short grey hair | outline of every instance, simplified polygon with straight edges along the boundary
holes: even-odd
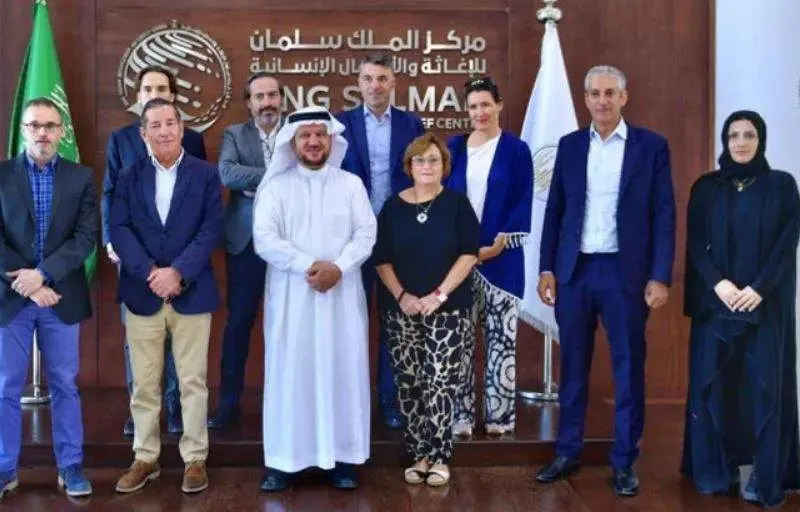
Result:
[[[584,90],[588,92],[590,80],[593,76],[602,75],[609,75],[614,76],[617,80],[619,89],[622,90],[626,89],[627,79],[623,72],[614,66],[604,65],[599,65],[591,68],[586,74],[584,82]]]

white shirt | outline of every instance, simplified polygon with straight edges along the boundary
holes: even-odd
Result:
[[[467,147],[467,156],[468,154],[466,175],[467,179],[467,196],[480,222],[482,218],[488,184],[488,179],[491,167],[500,137],[500,134],[479,146],[473,147]]]
[[[165,168],[155,157],[151,155],[151,160],[156,170],[155,193],[155,200],[156,206],[162,225],[165,225],[169,212],[171,201],[173,195],[177,177],[177,169],[181,162],[184,155],[183,148],[178,158],[171,167]]]
[[[618,252],[617,215],[620,182],[626,141],[628,134],[627,124],[621,119],[618,125],[604,142],[593,124],[590,128],[590,142],[587,165],[586,204],[581,243],[581,253],[611,253]]]
[[[269,134],[266,134],[261,127],[257,123],[256,125],[259,135],[265,166],[265,168],[268,168],[274,151],[277,133],[281,123],[279,119]]]

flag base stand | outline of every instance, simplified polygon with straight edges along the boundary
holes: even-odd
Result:
[[[20,402],[23,405],[42,405],[50,403],[50,396],[46,389],[42,386],[36,386],[32,384],[26,387],[21,397]]]
[[[558,402],[559,397],[558,392],[558,386],[553,382],[552,375],[552,351],[553,337],[549,330],[545,328],[543,366],[543,391],[518,390],[518,396],[526,401],[537,402]]]
[[[26,387],[20,399],[21,405],[36,406],[50,403],[50,396],[46,387],[42,384],[41,373],[41,352],[39,351],[38,344],[35,332],[32,354],[32,383]]]

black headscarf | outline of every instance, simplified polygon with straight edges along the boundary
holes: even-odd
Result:
[[[720,170],[726,178],[742,178],[754,176],[768,172],[770,167],[765,157],[767,134],[766,124],[761,116],[753,111],[742,110],[731,113],[724,123],[721,135],[723,151],[718,160]],[[751,122],[755,128],[758,135],[758,145],[756,153],[751,161],[745,164],[736,163],[732,158],[728,145],[728,134],[731,123],[740,120],[746,120]]]

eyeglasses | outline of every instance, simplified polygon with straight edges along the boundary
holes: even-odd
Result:
[[[51,134],[55,132],[58,129],[62,127],[62,124],[55,123],[49,122],[51,123],[42,124],[35,122],[30,122],[21,124],[29,131],[33,133],[37,133],[42,128],[46,133]]]
[[[442,159],[438,157],[431,157],[427,158],[420,156],[414,156],[411,160],[412,164],[419,166],[423,166],[423,165],[427,164],[431,167],[436,166],[442,162]]]

